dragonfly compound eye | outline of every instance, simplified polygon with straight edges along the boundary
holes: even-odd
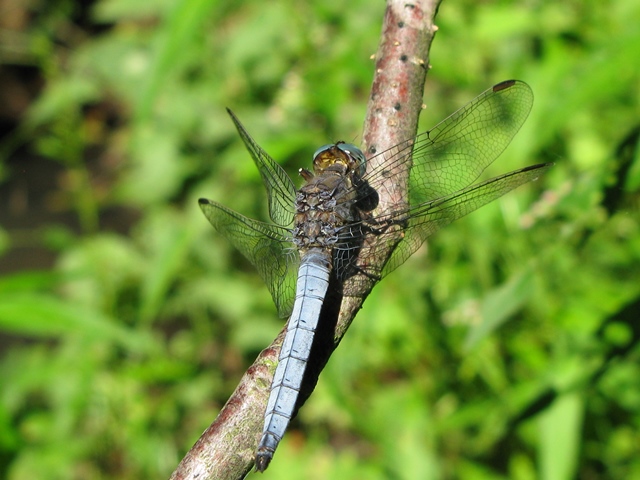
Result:
[[[357,166],[357,172],[360,177],[364,176],[366,169],[366,159],[363,152],[356,146],[352,144],[343,142],[339,142],[336,146],[354,160]]]
[[[328,144],[320,147],[314,152],[313,157],[314,162],[316,158],[316,157],[322,153],[330,149],[335,145],[333,144]]]

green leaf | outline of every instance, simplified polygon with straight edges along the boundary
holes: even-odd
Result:
[[[93,339],[101,339],[114,342],[132,351],[139,352],[147,351],[151,344],[150,338],[143,334],[126,328],[118,324],[118,320],[107,316],[97,311],[70,304],[49,294],[27,293],[12,294],[2,293],[0,297],[0,326],[4,331],[26,336],[38,337],[59,338],[67,336],[84,335]]]
[[[150,263],[150,267],[146,273],[142,285],[142,296],[140,310],[140,318],[144,321],[148,321],[157,314],[165,298],[168,288],[174,280],[180,267],[183,263],[192,242],[195,231],[194,224],[189,225],[172,220],[171,216],[167,215],[158,220],[164,219],[181,228],[167,228],[167,226],[157,225],[155,229],[156,235],[152,261]]]
[[[507,321],[509,317],[519,310],[532,294],[533,282],[533,276],[531,268],[527,268],[511,277],[508,282],[487,294],[482,303],[481,308],[481,315],[482,321],[478,324],[471,328],[465,341],[464,348],[468,350],[474,347],[485,338]]]
[[[168,21],[164,28],[160,30],[162,33],[158,50],[153,62],[146,86],[142,89],[136,108],[135,116],[139,124],[147,123],[154,103],[166,79],[170,77],[174,66],[178,60],[191,45],[194,38],[200,30],[202,25],[209,17],[209,12],[217,3],[210,0],[183,0],[178,2],[174,10],[167,17]]]
[[[540,416],[539,423],[540,438],[539,449],[541,480],[567,480],[575,478],[578,472],[577,468],[582,435],[582,422],[584,414],[584,399],[579,392],[563,395],[556,400],[551,407]]]

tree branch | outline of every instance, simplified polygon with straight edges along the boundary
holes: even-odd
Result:
[[[422,94],[429,64],[428,55],[430,46],[437,29],[433,22],[440,0],[388,0],[383,26],[381,42],[376,57],[375,74],[364,127],[363,141],[365,154],[371,159],[367,169],[374,170],[386,155],[374,155],[415,137],[422,101]],[[170,480],[222,480],[241,479],[252,469],[256,447],[262,432],[263,420],[271,382],[284,336],[286,326],[270,346],[263,351],[242,378],[238,386],[215,420],[186,455],[172,475]],[[320,319],[321,325],[311,353],[311,360],[305,374],[297,408],[304,403],[315,387],[319,375],[342,338],[366,297],[341,297],[334,285],[330,285],[330,294],[327,298]],[[378,212],[384,212],[406,203],[409,165],[400,165],[397,170],[390,171],[389,180],[379,192]],[[384,246],[376,245],[376,237],[372,236],[366,248],[375,250],[380,262],[384,263],[392,251],[387,239]],[[375,282],[371,281],[367,295]]]
[[[437,29],[434,20],[441,0],[423,0],[415,2],[388,0],[384,21],[381,41],[376,57],[376,68],[364,126],[363,147],[368,160],[367,170],[373,171],[380,167],[388,155],[375,155],[381,151],[393,155],[392,147],[411,141],[416,136],[419,116],[423,106],[423,91],[429,65],[429,50]],[[384,214],[407,205],[407,188],[410,162],[397,162],[387,177],[387,181],[378,192],[380,198],[376,214]],[[335,346],[337,346],[369,292],[361,297],[348,297],[344,299],[337,325]],[[388,239],[372,236],[361,253],[368,258],[376,258],[382,265],[386,262],[396,244],[389,245]],[[372,280],[368,292],[375,285]],[[376,255],[367,254],[375,249]]]

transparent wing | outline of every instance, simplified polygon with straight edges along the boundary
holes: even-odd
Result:
[[[404,221],[408,222],[403,238],[378,276],[383,277],[405,262],[410,255],[414,253],[427,238],[441,228],[487,204],[519,186],[536,179],[554,164],[539,164],[508,173],[468,187],[447,196],[412,207],[406,212],[388,219],[391,223]]]
[[[472,184],[479,176],[506,148],[526,119],[533,103],[533,93],[526,83],[516,80],[508,80],[491,87],[428,131],[418,135],[411,150],[411,142],[404,142],[399,152],[385,160],[383,168],[365,177],[376,191],[387,170],[412,159],[413,163],[410,173],[409,199],[410,205],[415,205],[447,196]]]
[[[295,295],[295,287],[297,272],[299,264],[299,255],[291,241],[291,236],[288,230],[282,227],[261,222],[247,218],[215,202],[205,199],[199,199],[199,206],[211,224],[220,233],[252,263],[267,286],[277,307],[280,317],[287,317],[291,312]]]
[[[382,268],[370,266],[376,262],[358,258],[358,269],[371,278],[382,278],[399,266],[431,235],[442,227],[496,199],[513,189],[537,178],[552,165],[542,164],[528,167],[472,185],[486,167],[502,153],[525,121],[533,103],[533,95],[528,85],[521,81],[509,80],[493,86],[428,131],[417,136],[414,142],[404,142],[390,151],[395,153],[386,158],[382,166],[365,177],[374,190],[378,190],[391,168],[413,159],[409,177],[409,205],[407,209],[385,217],[374,217],[373,226],[382,226],[383,236],[388,235],[390,243],[398,237],[390,231],[384,233],[385,226],[397,225],[402,227],[401,239],[388,261]],[[352,282],[350,296],[362,293],[357,282]],[[385,248],[366,248],[366,254],[373,256]],[[343,248],[347,257],[350,246],[345,243]],[[358,230],[352,224],[351,231]]]
[[[287,227],[292,225],[295,212],[295,202],[296,190],[293,181],[279,164],[255,142],[235,115],[231,110],[227,109],[227,111],[235,125],[247,149],[250,153],[256,165],[259,170],[268,195],[270,218],[278,225]]]

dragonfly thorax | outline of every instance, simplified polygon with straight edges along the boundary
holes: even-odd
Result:
[[[347,223],[354,220],[354,208],[356,192],[349,176],[345,174],[346,168],[343,163],[334,163],[326,167],[323,173],[314,177],[300,189],[296,197],[296,212],[294,222],[293,235],[294,243],[301,252],[310,248],[333,248],[338,241],[340,229]]]

